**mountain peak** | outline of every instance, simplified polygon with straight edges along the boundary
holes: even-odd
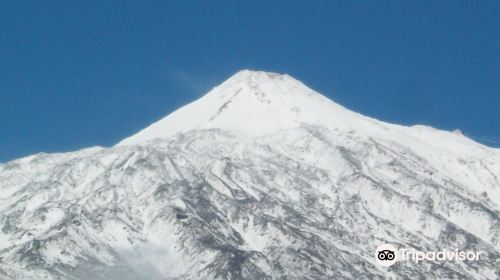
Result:
[[[294,79],[290,76],[286,74],[277,73],[275,72],[255,70],[244,69],[237,72],[226,81],[236,80],[241,81],[255,82],[274,81],[284,81],[288,79]]]
[[[258,79],[262,80],[281,79],[285,77],[290,77],[288,76],[289,75],[272,72],[255,70],[246,69],[244,69],[239,71],[229,78],[228,81],[231,80],[237,80],[241,81],[246,80],[248,81]]]
[[[244,69],[246,70],[241,70],[222,83],[220,87],[226,90],[232,87],[240,89],[247,88],[247,92],[255,94],[270,93],[277,94],[281,93],[285,94],[293,88],[300,87],[306,88],[306,91],[312,91],[299,81],[288,75],[272,72],[250,70]]]
[[[181,108],[136,134],[122,141],[117,145],[124,145],[135,144],[157,138],[166,138],[195,129],[218,128],[239,133],[250,136],[259,136],[307,124],[336,127],[354,123],[361,116],[348,110],[309,88],[299,81],[288,75],[261,71],[241,70],[199,99]]]

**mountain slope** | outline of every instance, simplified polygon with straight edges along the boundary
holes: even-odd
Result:
[[[288,76],[262,72],[242,71],[197,101],[182,108],[114,147],[85,149],[74,153],[36,155],[0,165],[0,279],[314,279],[414,279],[422,277],[448,279],[497,279],[500,275],[500,151],[480,145],[463,136],[422,126],[406,127],[384,123],[352,112],[329,100]],[[424,262],[417,264],[401,262],[387,269],[377,265],[373,256],[376,247],[384,242],[421,249],[456,248],[481,251],[485,256],[476,262]]]
[[[347,122],[355,122],[364,117],[351,112],[308,88],[300,82],[288,76],[271,73],[244,70],[239,72],[198,100],[183,107],[138,133],[122,141],[118,145],[136,144],[141,142],[158,138],[167,138],[181,132],[198,129],[218,128],[235,132],[251,137],[263,135],[298,126],[303,123],[314,124],[321,124],[327,126],[345,126]]]

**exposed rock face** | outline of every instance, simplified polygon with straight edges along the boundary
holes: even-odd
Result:
[[[199,100],[184,107],[112,148],[93,148],[65,154],[39,154],[0,165],[0,279],[387,279],[498,279],[500,275],[500,151],[480,145],[462,135],[421,126],[407,127],[388,124],[354,113],[332,102],[288,76],[243,70]],[[442,248],[481,251],[483,256],[477,261],[427,261],[419,263],[399,262],[388,268],[377,265],[374,256],[377,245],[390,243],[400,247],[436,251]]]

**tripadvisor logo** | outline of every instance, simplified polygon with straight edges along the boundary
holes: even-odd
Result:
[[[388,267],[392,265],[396,262],[396,255],[397,251],[392,245],[388,244],[381,244],[377,249],[375,255],[376,262],[380,265],[386,267]]]
[[[381,244],[376,250],[375,255],[375,259],[378,264],[385,267],[393,266],[397,261],[412,261],[416,263],[423,261],[475,261],[479,260],[481,252],[479,251],[464,251],[443,249],[439,251],[418,251],[420,250],[402,248],[396,249],[393,245],[387,244]]]

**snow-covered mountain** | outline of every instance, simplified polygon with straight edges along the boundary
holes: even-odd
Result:
[[[239,72],[198,100],[185,106],[111,148],[92,148],[64,154],[38,154],[0,165],[0,279],[387,279],[500,279],[500,150],[483,146],[460,134],[421,126],[408,127],[384,123],[348,110],[286,75],[245,70]],[[384,243],[430,251],[444,248],[481,251],[483,256],[477,261],[451,261],[399,262],[388,268],[377,265],[374,256],[375,248]]]

